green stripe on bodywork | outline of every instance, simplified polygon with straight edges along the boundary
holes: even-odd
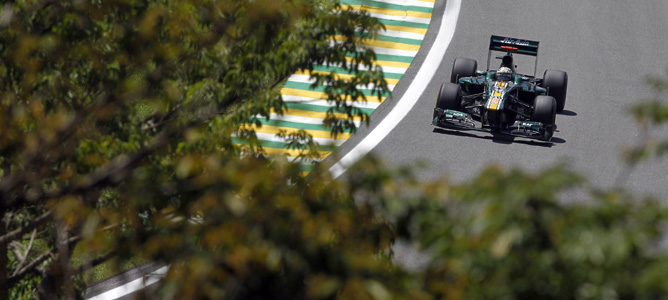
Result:
[[[525,53],[534,55],[537,54],[537,51],[532,51],[517,49],[519,50],[515,50],[520,53]]]
[[[409,11],[424,12],[431,13],[433,10],[433,8],[417,6],[402,5],[396,4],[385,3],[376,1],[364,0],[342,0],[341,3],[351,5],[364,5],[372,7],[391,9],[405,11]]]
[[[513,51],[511,52],[522,53],[535,56],[539,53],[536,51],[526,50],[518,49],[514,49],[516,50],[511,50]],[[509,51],[508,49],[504,49],[499,46],[496,46],[491,50],[503,52]]]

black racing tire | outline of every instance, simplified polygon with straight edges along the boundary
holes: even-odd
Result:
[[[473,59],[461,57],[457,57],[454,62],[452,69],[450,83],[458,83],[459,78],[475,76],[477,68],[477,61]]]
[[[532,120],[535,121],[540,122],[546,125],[553,125],[555,124],[557,104],[555,97],[549,96],[540,95],[535,97],[534,104],[534,110],[532,116]]]
[[[445,82],[442,84],[437,97],[436,107],[446,110],[447,109],[460,110],[461,104],[461,88],[459,84]]]
[[[543,85],[548,91],[548,95],[554,97],[556,101],[557,105],[557,112],[562,112],[565,107],[567,91],[568,79],[567,73],[563,71],[557,70],[546,70],[544,74]]]

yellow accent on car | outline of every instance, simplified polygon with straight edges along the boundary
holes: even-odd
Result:
[[[489,109],[490,110],[498,110],[500,102],[501,102],[501,98],[493,97],[490,102]]]

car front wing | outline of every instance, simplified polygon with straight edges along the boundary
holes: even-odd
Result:
[[[470,130],[499,133],[507,135],[529,138],[544,141],[550,141],[552,137],[553,133],[556,129],[556,125],[547,125],[543,123],[534,121],[527,121],[517,120],[512,124],[504,128],[495,128],[484,126],[479,122],[475,121],[471,115],[465,112],[447,109],[434,108],[434,117],[432,121],[433,126],[451,129],[464,130]]]

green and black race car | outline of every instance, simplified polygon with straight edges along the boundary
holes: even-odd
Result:
[[[447,128],[484,131],[531,138],[546,141],[550,141],[556,128],[555,120],[557,112],[563,111],[565,105],[568,79],[566,71],[546,70],[542,79],[536,77],[539,42],[491,35],[486,71],[477,71],[477,61],[469,58],[458,58],[454,61],[450,81],[442,84],[438,94],[432,122],[434,126]],[[535,57],[534,76],[515,73],[513,54],[529,55]],[[493,51],[502,51],[504,55],[496,58],[502,60],[499,70],[489,70],[490,60]]]

